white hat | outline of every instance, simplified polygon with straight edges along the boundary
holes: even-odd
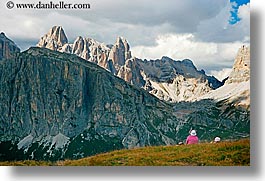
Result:
[[[195,136],[196,136],[196,131],[194,130],[193,129],[190,133],[190,135]]]
[[[221,140],[220,137],[215,137],[214,141],[217,142],[219,142]]]

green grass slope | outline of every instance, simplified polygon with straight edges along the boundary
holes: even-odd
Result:
[[[202,143],[194,145],[164,146],[159,146],[139,148],[128,150],[120,150],[97,155],[77,160],[69,160],[53,162],[35,161],[25,160],[27,161],[5,162],[0,162],[0,165],[27,166],[74,166],[250,166],[250,139],[244,139],[243,140],[233,141],[227,141],[215,144],[213,143]]]

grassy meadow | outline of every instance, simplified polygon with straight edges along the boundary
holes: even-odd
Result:
[[[65,160],[53,162],[45,161],[23,160],[25,161],[12,161],[0,162],[0,165],[13,166],[250,166],[250,139],[244,139],[236,141],[225,141],[218,143],[201,143],[193,145],[184,145],[162,146],[153,146],[140,148],[119,150],[100,154],[76,160]]]

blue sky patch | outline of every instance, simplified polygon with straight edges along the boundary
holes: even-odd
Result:
[[[239,6],[246,4],[250,2],[250,0],[230,0],[230,1],[233,5],[232,4],[233,10],[231,12],[231,17],[229,21],[230,24],[236,24],[239,20],[240,22],[240,18],[236,15],[238,14],[238,10]]]

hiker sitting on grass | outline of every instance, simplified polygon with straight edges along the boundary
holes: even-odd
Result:
[[[190,135],[188,136],[186,140],[186,144],[197,144],[199,141],[198,137],[196,135],[196,131],[195,130],[191,130]]]
[[[215,137],[214,142],[215,143],[219,143],[221,141],[220,137]]]

